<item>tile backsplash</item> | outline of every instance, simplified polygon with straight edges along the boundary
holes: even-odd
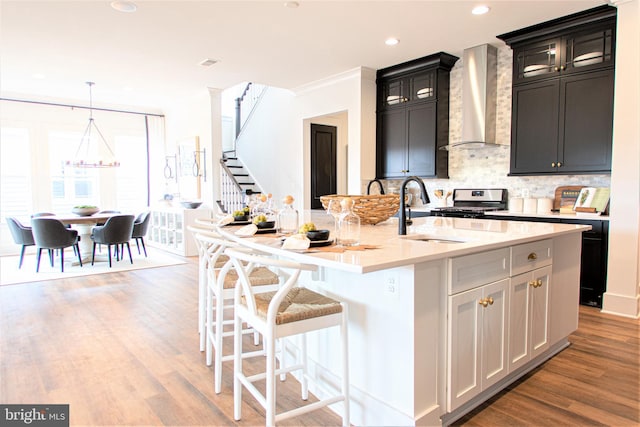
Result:
[[[610,187],[610,175],[563,175],[541,176],[508,176],[510,160],[512,50],[506,46],[498,47],[497,112],[496,145],[470,149],[455,148],[449,151],[449,179],[424,179],[425,185],[433,202],[433,190],[438,189],[451,190],[455,188],[507,188],[510,197],[520,196],[523,190],[528,190],[530,197],[553,197],[556,187],[567,185],[580,185],[598,187]],[[450,78],[450,120],[449,125],[450,143],[461,141],[462,89],[462,60],[459,60],[451,71]],[[402,180],[386,180],[385,189],[398,187]],[[363,187],[365,192],[368,182],[364,182]]]

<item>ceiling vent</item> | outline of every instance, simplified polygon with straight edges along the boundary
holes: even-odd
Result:
[[[201,61],[199,65],[206,67],[212,66],[213,65],[219,61],[216,60],[208,58],[202,61]]]

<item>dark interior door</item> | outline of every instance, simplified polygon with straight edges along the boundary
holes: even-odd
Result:
[[[336,194],[337,190],[336,156],[337,144],[337,128],[334,126],[311,124],[311,209],[322,209],[322,205],[320,200],[320,196],[331,194]]]

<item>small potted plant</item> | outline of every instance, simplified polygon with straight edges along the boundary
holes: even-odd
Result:
[[[250,213],[250,208],[246,205],[243,209],[234,211],[233,213],[234,221],[248,221]]]

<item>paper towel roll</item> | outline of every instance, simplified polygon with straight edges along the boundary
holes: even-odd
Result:
[[[524,201],[523,206],[524,204],[523,211],[525,213],[536,213],[537,211],[537,199],[535,198],[525,198]]]
[[[551,198],[539,198],[537,202],[537,213],[541,213],[547,214],[545,213],[550,213],[551,210],[553,205],[553,202]]]
[[[509,211],[511,212],[518,213],[522,212],[523,208],[523,198],[519,197],[509,198]]]

